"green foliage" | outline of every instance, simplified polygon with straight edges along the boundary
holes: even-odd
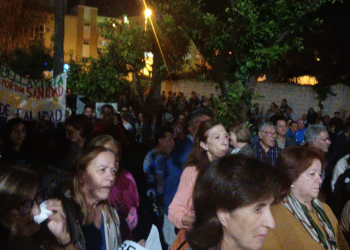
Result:
[[[145,67],[145,57],[144,53],[151,50],[151,45],[150,34],[144,31],[143,27],[139,26],[122,23],[115,22],[112,20],[107,20],[100,24],[100,31],[101,36],[105,38],[109,41],[107,45],[103,51],[101,51],[100,56],[104,56],[110,59],[111,66],[118,70],[122,73],[126,74],[130,72],[138,72]]]
[[[161,48],[163,52],[165,61],[161,57],[160,49],[149,20],[146,32],[143,25],[138,25],[134,22],[130,20],[130,24],[122,23],[112,19],[106,19],[100,26],[100,33],[104,38],[108,39],[108,43],[103,50],[99,52],[99,58],[95,59],[91,58],[89,64],[84,64],[72,61],[68,81],[68,87],[77,93],[93,99],[115,100],[118,94],[131,84],[124,77],[132,72],[136,78],[136,87],[139,95],[143,95],[142,91],[145,89],[144,82],[148,83],[149,81],[143,81],[140,71],[146,66],[145,56],[145,52],[152,52],[159,60],[153,64],[153,74],[160,76],[156,82],[152,80],[151,85],[160,84],[161,80],[168,76],[167,67],[171,71],[176,71],[181,69],[185,61],[185,56],[189,48],[190,40],[184,30],[176,24],[172,14],[163,12],[169,6],[158,5],[156,18],[152,18],[153,25]]]
[[[245,116],[242,112],[242,106],[248,106],[253,94],[250,78],[259,76],[263,73],[284,54],[294,48],[298,50],[303,49],[303,37],[299,36],[302,30],[312,26],[304,21],[308,14],[315,11],[331,0],[267,0],[263,1],[249,0],[227,0],[221,12],[209,13],[201,12],[202,6],[198,6],[196,2],[187,0],[172,1],[168,0],[162,0],[163,4],[171,5],[174,1],[190,10],[187,19],[182,12],[184,9],[178,8],[172,11],[177,11],[177,23],[184,29],[194,42],[206,60],[212,67],[214,78],[220,85],[223,95],[218,103],[217,109],[223,112],[218,112],[224,120],[233,120]],[[243,95],[237,95],[242,91],[241,88],[247,89],[247,93]],[[237,89],[237,82],[242,83],[242,87]],[[320,22],[315,17],[315,23]]]
[[[70,63],[70,69],[68,73],[68,82],[67,80],[68,88],[71,89],[74,93],[78,93],[93,100],[98,101],[107,101],[105,102],[117,101],[118,96],[124,89],[129,83],[125,78],[122,73],[115,68],[110,62],[108,57],[101,55],[98,59],[90,58],[89,64],[79,63],[72,61]]]
[[[226,95],[220,95],[218,99],[214,99],[213,107],[212,110],[214,114],[215,119],[220,120],[227,129],[228,129],[231,124],[235,121],[243,119],[242,115],[243,117],[241,106],[242,100],[250,104],[253,94],[240,82],[230,85],[230,92]],[[258,98],[255,95],[254,98]]]
[[[28,47],[20,47],[9,52],[8,56],[4,59],[4,63],[9,67],[15,72],[21,76],[33,79],[40,79],[44,78],[43,71],[52,70],[52,66],[53,60],[51,56],[50,50],[46,48],[42,42],[43,41],[35,40],[30,43]]]

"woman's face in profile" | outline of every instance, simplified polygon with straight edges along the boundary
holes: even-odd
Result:
[[[26,132],[25,125],[22,123],[20,123],[13,127],[10,137],[12,142],[15,146],[21,146],[26,136]]]
[[[255,250],[260,249],[267,234],[269,229],[272,229],[276,226],[271,212],[270,207],[274,200],[273,196],[271,198],[238,208],[231,212],[225,211],[218,211],[217,214],[220,221],[223,227],[224,233],[223,241],[221,245],[227,247],[224,249],[246,249]]]
[[[209,160],[210,161],[214,160],[223,156],[227,153],[229,144],[229,136],[227,132],[224,127],[220,124],[219,124],[206,131],[207,136],[208,134],[206,142],[200,142],[200,145],[207,153]]]
[[[322,170],[322,166],[320,160],[316,159],[315,159],[309,168],[299,176],[297,180],[293,183],[293,187],[291,190],[292,194],[301,202],[308,202],[318,197],[319,192],[320,190],[320,186],[322,182],[321,176]]]
[[[25,196],[24,200],[21,201],[17,207],[12,209],[7,217],[9,219],[6,223],[10,228],[11,232],[17,236],[30,236],[34,234],[39,231],[40,225],[35,223],[33,217],[36,215],[40,214],[40,208],[35,199],[36,193],[38,188],[37,185],[34,189]]]

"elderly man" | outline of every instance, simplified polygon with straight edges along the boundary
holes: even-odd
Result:
[[[260,140],[252,145],[252,146],[254,153],[255,158],[256,158],[266,163],[271,164],[273,167],[276,163],[277,158],[282,149],[279,148],[275,142],[276,137],[277,135],[275,126],[270,122],[265,122],[260,125],[260,126],[258,135]]]
[[[318,125],[314,124],[309,126],[305,132],[305,142],[307,146],[316,150],[324,154],[325,162],[326,167],[322,174],[322,179],[324,180],[322,184],[322,193],[330,198],[331,192],[331,181],[333,172],[334,160],[333,155],[329,152],[329,148],[331,144],[328,133],[326,127],[322,125]]]
[[[305,141],[307,146],[318,150],[324,153],[327,153],[331,144],[331,142],[329,138],[329,135],[325,126],[321,125],[310,125],[306,130],[304,136]]]
[[[306,130],[305,125],[303,119],[298,119],[297,121],[297,125],[298,129],[295,134],[295,137],[298,142],[299,146],[300,145],[304,142],[304,135]]]
[[[277,120],[276,125],[276,131],[277,133],[276,142],[279,148],[283,149],[287,147],[296,146],[298,145],[297,140],[292,137],[288,135],[287,134],[287,125],[285,120],[281,118]]]

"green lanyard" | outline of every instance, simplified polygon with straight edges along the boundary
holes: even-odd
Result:
[[[334,246],[336,249],[336,242],[333,240],[327,240],[321,230],[319,228],[310,215],[306,206],[301,204],[301,206],[310,223],[312,226],[316,231],[323,246],[327,249],[329,249],[328,246],[327,241],[328,241],[329,244]],[[315,209],[317,213],[321,218],[322,220],[332,231],[335,236],[334,231],[334,230],[327,216],[323,210],[314,202],[312,202],[312,205],[314,209]]]

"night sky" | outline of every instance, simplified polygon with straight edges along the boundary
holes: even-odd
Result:
[[[118,17],[124,14],[131,16],[143,14],[143,0],[85,0],[85,3],[85,5],[98,8],[98,15],[105,16],[114,17]],[[226,6],[228,0],[203,0],[207,4],[203,10],[207,12],[216,13],[222,13]],[[84,0],[66,0],[68,1],[67,5],[68,9],[76,5],[80,2],[84,1]],[[194,0],[192,1],[198,1]]]
[[[86,6],[97,7],[98,9],[98,15],[102,16],[117,17],[122,16],[120,15],[126,14],[130,16],[138,15],[138,14],[142,13],[142,0],[85,0],[85,4]],[[68,10],[83,1],[81,0],[67,0],[67,6]]]

